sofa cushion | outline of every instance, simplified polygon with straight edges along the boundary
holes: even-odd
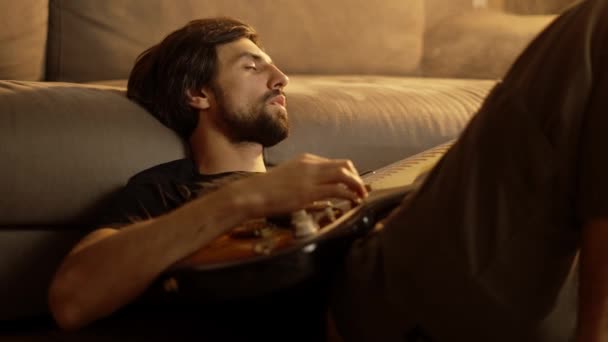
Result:
[[[570,6],[579,1],[577,0],[538,0],[534,1],[524,0],[510,0],[504,2],[503,6],[506,11],[519,14],[559,14]]]
[[[255,27],[261,35],[262,43],[277,65],[289,73],[301,72],[323,74],[340,73],[405,75],[416,71],[421,56],[424,19],[423,0],[386,0],[379,2],[360,0],[327,1],[323,0],[286,0],[279,3],[273,0],[244,1],[236,0],[146,0],[112,1],[86,0],[72,1],[52,0],[50,6],[48,65],[48,80],[77,81],[77,82],[126,78],[135,59],[144,49],[158,42],[169,33],[196,18],[226,15],[241,19]]]
[[[360,172],[372,170],[435,146],[457,137],[477,109],[495,82],[483,80],[461,80],[364,76],[293,76],[286,90],[289,113],[292,126],[290,137],[284,142],[266,151],[268,162],[279,163],[300,153],[309,152],[329,157],[352,159]]]
[[[5,227],[0,228],[0,255],[2,262],[0,266],[0,281],[3,285],[0,290],[0,302],[4,304],[0,306],[0,327],[6,321],[41,315],[48,312],[48,302],[47,295],[51,280],[62,259],[83,236],[87,232],[72,230],[57,231],[56,227],[48,226],[29,227],[25,229],[21,227]],[[2,334],[4,329],[0,328],[0,340],[4,341]]]
[[[462,13],[473,9],[476,2],[473,0],[425,0],[425,25],[427,29],[436,25],[449,18],[457,16]]]
[[[48,0],[23,0],[21,1],[0,1],[0,8],[0,52],[0,79],[40,80],[44,78],[45,54],[47,34],[48,10]]]
[[[125,184],[129,177],[140,170],[162,162],[184,157],[185,152],[182,143],[176,134],[166,128],[144,110],[126,98],[123,90],[107,87],[35,82],[0,81],[0,157],[4,166],[0,171],[0,225],[22,225],[72,223],[80,222],[104,197]]]
[[[338,76],[292,75],[286,91],[290,125],[290,136],[283,142],[265,151],[266,162],[278,164],[302,153],[312,153],[327,157],[352,159],[360,172],[373,170],[456,138],[476,111],[495,82],[488,80],[468,80],[346,75]],[[100,85],[125,86],[126,80],[100,81]]]
[[[509,14],[490,10],[474,10],[447,18],[438,25],[428,28],[425,37],[424,57],[421,63],[422,74],[431,77],[443,77],[495,79],[502,78],[519,55],[536,35],[556,17],[548,15],[526,16]]]
[[[4,195],[0,200],[0,225],[17,225],[79,223],[108,195],[121,186],[135,173],[153,165],[184,157],[186,151],[178,137],[141,108],[124,97],[124,88],[94,85],[0,81],[0,108],[4,109],[0,121],[0,157],[9,166],[0,170],[0,189]],[[494,82],[364,76],[321,76],[293,76],[287,91],[288,104],[292,126],[291,136],[284,142],[266,151],[266,161],[276,164],[308,151],[328,157],[352,159],[361,172],[373,169],[421,151],[456,137],[476,110]]]

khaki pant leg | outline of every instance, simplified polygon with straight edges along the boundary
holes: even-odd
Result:
[[[608,0],[588,0],[570,9],[539,35],[519,58],[502,82],[494,89],[455,145],[438,164],[418,193],[407,200],[389,218],[383,231],[356,244],[352,249],[335,291],[334,308],[338,327],[349,340],[372,341],[374,335],[387,337],[383,341],[404,340],[413,327],[437,341],[568,341],[572,336],[575,319],[571,293],[563,295],[563,289],[574,290],[571,280],[572,263],[576,253],[582,214],[580,192],[581,157],[598,158],[590,151],[595,141],[589,141],[589,132],[602,139],[607,135],[608,121],[590,111],[601,107],[608,97],[608,85],[605,64],[608,39]],[[563,317],[553,318],[552,312],[562,312]],[[559,303],[558,298],[568,298],[570,303]],[[547,324],[550,318],[562,324]],[[562,305],[571,310],[555,310]],[[591,116],[597,124],[589,124]]]

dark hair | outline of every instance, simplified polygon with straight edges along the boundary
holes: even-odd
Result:
[[[149,48],[139,55],[129,77],[127,89],[127,96],[141,105],[145,108],[164,124],[175,131],[183,138],[187,140],[193,132],[198,122],[198,112],[187,104],[186,90],[198,91],[205,86],[211,86],[217,71],[217,59],[216,46],[234,41],[245,37],[258,44],[257,34],[253,28],[237,20],[230,18],[223,17],[207,19],[195,20],[167,36],[160,43]]]

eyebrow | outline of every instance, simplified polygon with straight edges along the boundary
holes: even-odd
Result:
[[[273,64],[272,60],[270,60],[266,61],[261,55],[246,51],[239,54],[234,58],[234,62],[236,62],[241,59],[246,57],[251,58],[257,62],[262,62],[270,64]]]

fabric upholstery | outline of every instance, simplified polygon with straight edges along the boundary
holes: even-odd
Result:
[[[8,284],[0,294],[0,301],[6,304],[0,310],[0,320],[13,319],[47,312],[46,293],[52,274],[69,248],[87,232],[86,218],[132,175],[152,165],[184,157],[186,152],[178,137],[138,106],[124,97],[124,80],[108,82],[114,86],[10,81],[0,81],[0,154],[7,167],[0,169],[0,248],[4,262],[0,266],[0,282]],[[286,141],[266,151],[267,162],[279,163],[303,152],[311,152],[330,157],[353,159],[361,172],[379,167],[455,137],[471,117],[494,82],[369,76],[300,76],[293,76],[286,91],[292,129],[291,135]]]
[[[372,170],[457,137],[476,110],[494,82],[389,77],[333,76],[322,77],[308,76],[294,76],[286,90],[289,113],[292,126],[290,137],[284,142],[268,150],[266,156],[268,161],[278,163],[304,152],[316,153],[327,157],[352,159],[360,172]]]
[[[560,13],[578,1],[576,0],[502,0],[503,2],[504,9],[509,12],[521,14],[553,14]]]
[[[47,295],[52,277],[63,258],[76,242],[87,233],[83,230],[59,230],[55,227],[48,226],[22,227],[3,226],[0,230],[0,248],[2,260],[0,264],[0,282],[2,286],[0,293],[0,321],[29,317],[35,314],[47,312]],[[0,340],[5,341],[0,332]]]
[[[0,157],[5,165],[11,165],[0,170],[0,225],[24,225],[74,223],[81,219],[110,192],[125,184],[130,176],[143,169],[162,162],[184,157],[184,147],[178,137],[140,107],[127,100],[122,90],[106,87],[30,82],[0,81]]]
[[[183,157],[185,152],[178,137],[138,106],[126,99],[122,88],[68,84],[52,84],[0,81],[0,106],[6,110],[0,121],[2,157],[11,167],[1,170],[0,188],[4,194],[0,208],[0,224],[53,224],[79,222],[99,201],[126,182],[131,175],[149,166]],[[267,161],[278,164],[300,153],[309,152],[331,157],[353,159],[361,171],[374,169],[453,138],[460,132],[492,85],[492,81],[465,82],[456,80],[431,80],[387,77],[339,76],[329,77],[295,76],[287,90],[288,105],[292,127],[291,135],[286,141],[267,151]],[[48,134],[62,130],[69,133],[64,135]]]
[[[472,9],[473,7],[473,0],[425,0],[425,26],[429,28],[439,24],[447,18],[456,16]]]
[[[339,76],[293,75],[286,90],[288,111],[291,128],[289,137],[279,144],[267,150],[265,156],[268,163],[277,164],[290,159],[301,153],[314,153],[327,157],[352,159],[360,172],[376,169],[454,138],[458,135],[475,112],[495,82],[488,80],[463,80],[370,76]],[[102,84],[114,86],[125,86],[126,80],[102,82]]]
[[[48,0],[21,0],[19,1],[0,1],[0,8],[0,62],[0,79],[40,80],[44,79],[45,53],[47,34]]]
[[[252,25],[261,34],[262,43],[277,65],[289,73],[330,74],[384,74],[399,75],[410,74],[417,69],[422,51],[422,34],[424,29],[423,0],[385,0],[379,3],[360,0],[327,1],[323,0],[284,0],[279,2],[272,0],[244,1],[236,0],[187,0],[173,1],[151,0],[111,1],[85,0],[51,0],[50,5],[50,21],[48,69],[48,79],[63,81],[87,81],[126,78],[134,60],[141,51],[161,40],[164,36],[192,19],[222,15],[238,18]]]
[[[440,24],[429,28],[425,35],[425,50],[423,60],[421,64],[422,74],[427,77],[441,77],[494,79],[502,77],[520,53],[538,33],[553,20],[556,16],[526,16],[512,15],[495,11],[476,10],[448,18]]]

